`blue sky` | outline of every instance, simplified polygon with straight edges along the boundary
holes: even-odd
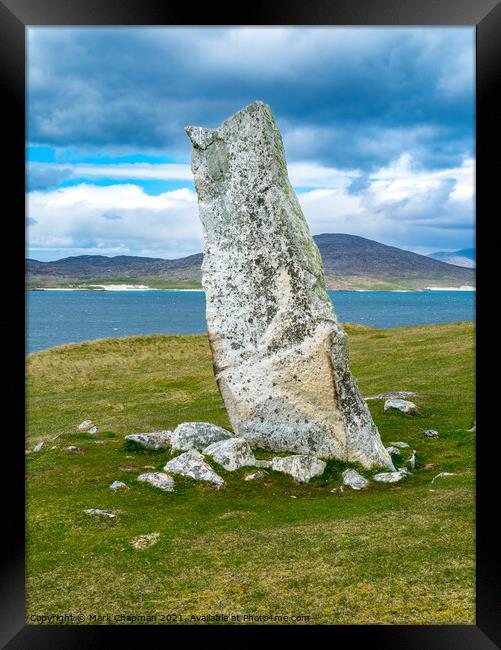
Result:
[[[28,33],[28,191],[27,210],[29,257],[45,260],[80,254],[130,254],[172,258],[199,252],[203,244],[190,168],[190,144],[183,130],[188,123],[213,127],[256,98],[270,104],[283,135],[290,176],[313,234],[324,232],[347,232],[422,253],[471,247],[474,240],[474,28],[29,28]]]

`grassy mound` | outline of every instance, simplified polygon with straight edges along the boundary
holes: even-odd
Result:
[[[170,451],[144,452],[123,445],[125,434],[173,428],[182,421],[208,421],[230,428],[212,373],[207,336],[146,336],[95,341],[31,354],[28,359],[27,449],[44,440],[43,450],[27,455],[27,621],[34,624],[55,613],[73,614],[73,623],[194,623],[207,622],[251,622],[302,623],[473,623],[475,595],[474,520],[474,434],[468,432],[474,417],[474,331],[471,322],[384,330],[352,325],[346,327],[350,336],[352,369],[364,395],[393,390],[416,390],[419,414],[383,413],[383,401],[368,402],[385,444],[402,439],[417,450],[418,466],[412,476],[395,485],[375,484],[361,492],[330,493],[347,464],[330,461],[324,476],[298,486],[288,477],[270,471],[264,479],[242,481],[249,468],[229,473],[214,465],[228,485],[222,490],[175,476],[176,491],[165,494],[135,480],[146,466],[161,469],[170,456]],[[100,427],[97,435],[76,432],[77,424],[89,417]],[[109,509],[117,513],[115,520],[86,515],[85,508]],[[425,439],[420,432],[428,427],[440,431],[440,439]],[[108,487],[115,480],[124,481],[131,489],[115,492]],[[443,470],[456,474],[431,484],[431,478]],[[70,444],[82,448],[78,453],[64,451]],[[271,614],[288,618],[265,620]],[[263,458],[272,455],[262,450],[257,455]]]

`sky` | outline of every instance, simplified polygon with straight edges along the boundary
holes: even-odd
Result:
[[[366,27],[204,28],[169,27],[131,28],[28,28],[27,123],[27,202],[28,256],[42,261],[83,254],[130,255],[175,258],[202,251],[202,235],[190,165],[191,145],[183,129],[188,125],[214,127],[257,98],[270,105],[282,133],[290,178],[313,234],[341,231],[420,253],[474,247],[475,93],[474,60],[475,28],[370,28]]]

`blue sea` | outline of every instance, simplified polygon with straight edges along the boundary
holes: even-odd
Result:
[[[108,337],[121,337],[149,333],[188,334],[201,333],[207,330],[205,316],[205,296],[203,291],[148,290],[144,291],[27,291],[27,352],[42,350],[63,344]],[[461,321],[471,321],[475,319],[475,291],[436,291],[402,292],[370,291],[365,292],[343,291],[329,291],[339,322],[358,323],[383,328]]]

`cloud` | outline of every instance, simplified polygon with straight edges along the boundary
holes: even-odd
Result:
[[[472,153],[474,118],[474,28],[303,28],[165,28],[29,28],[29,138],[32,143],[94,150],[167,152],[186,163],[191,151],[182,127],[188,124],[214,126],[251,101],[260,98],[271,105],[283,134],[289,161],[312,161],[344,169],[359,167],[369,172],[406,151],[428,167],[451,167]]]
[[[410,155],[406,154],[368,175],[358,170],[343,171],[306,162],[290,164],[290,179],[296,187],[302,187],[298,197],[313,234],[325,232],[345,232],[359,235],[408,249],[421,251],[437,248],[463,248],[472,244],[474,209],[473,161],[466,158],[461,166],[440,170],[423,170],[417,166]],[[29,244],[31,257],[50,259],[87,252],[111,255],[128,254],[175,258],[202,251],[202,236],[195,191],[187,188],[166,192],[152,196],[133,183],[103,186],[84,183],[54,190],[31,192],[28,197],[28,213],[37,215],[37,227],[29,230]],[[351,188],[359,181],[357,193]]]

